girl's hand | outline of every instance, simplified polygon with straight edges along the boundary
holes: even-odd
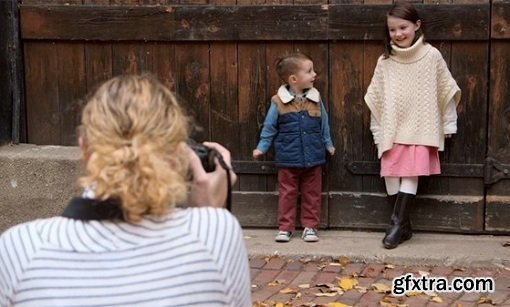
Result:
[[[227,182],[227,174],[224,168],[219,163],[218,158],[215,159],[216,167],[214,171],[207,173],[203,168],[200,160],[194,151],[188,148],[190,159],[190,168],[193,174],[193,178],[189,200],[191,206],[204,206],[223,207],[227,198],[228,189]],[[203,144],[218,151],[221,155],[226,165],[230,168],[229,173],[232,185],[236,182],[237,176],[231,166],[231,156],[229,151],[220,144],[212,142],[204,142]]]
[[[335,154],[335,147],[332,146],[332,147],[327,148],[328,153],[332,156]]]
[[[254,149],[252,153],[253,158],[257,159],[258,158],[264,154],[259,150],[258,149]]]

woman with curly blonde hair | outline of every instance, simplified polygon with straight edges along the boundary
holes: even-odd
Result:
[[[251,306],[248,261],[239,223],[228,211],[222,208],[227,196],[227,183],[225,172],[219,167],[206,174],[197,155],[187,146],[189,119],[184,113],[174,95],[152,76],[119,76],[105,82],[88,99],[82,114],[79,143],[82,151],[86,173],[78,182],[85,190],[82,196],[72,199],[62,216],[20,224],[6,231],[0,238],[0,295],[0,306],[40,306],[45,305],[86,306]],[[230,167],[230,152],[217,143],[203,143],[221,154],[226,164]],[[236,175],[230,170],[230,180],[235,183]],[[189,204],[185,209],[176,206],[180,204]]]

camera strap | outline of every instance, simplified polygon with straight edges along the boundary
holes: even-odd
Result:
[[[117,201],[109,199],[105,200],[99,200],[81,197],[74,197],[69,202],[61,216],[68,218],[87,221],[92,220],[123,220],[123,214],[119,204]]]
[[[217,153],[216,155],[221,166],[226,172],[227,182],[227,190],[226,209],[231,212],[232,202],[232,184],[230,174],[231,169],[226,163],[223,158],[221,154]]]

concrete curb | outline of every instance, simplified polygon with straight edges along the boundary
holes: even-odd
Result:
[[[13,145],[5,145],[0,147],[0,206],[2,210],[0,217],[0,232],[13,225],[30,220],[59,215],[69,200],[70,196],[77,195],[80,191],[77,186],[76,181],[81,171],[80,162],[80,153],[78,147],[62,146],[41,146],[26,144]]]
[[[326,257],[337,258],[341,256],[345,256],[354,262],[375,263],[385,263],[403,265],[421,265],[467,267],[502,267],[510,270],[510,246],[503,246],[510,241],[510,236],[465,235],[445,234],[416,233],[412,239],[392,250],[385,249],[381,243],[383,232],[332,231],[319,231],[320,241],[316,243],[306,243],[299,238],[301,231],[296,232],[290,243],[277,243],[273,241],[277,230],[269,229],[244,229],[245,241],[250,256],[261,256],[278,255],[291,258],[310,257]]]

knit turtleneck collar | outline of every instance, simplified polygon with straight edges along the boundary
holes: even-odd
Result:
[[[402,63],[412,63],[417,61],[424,57],[428,53],[432,46],[423,42],[423,35],[421,35],[412,46],[405,48],[401,48],[392,43],[391,46],[393,50],[393,54],[389,57],[393,60]]]

